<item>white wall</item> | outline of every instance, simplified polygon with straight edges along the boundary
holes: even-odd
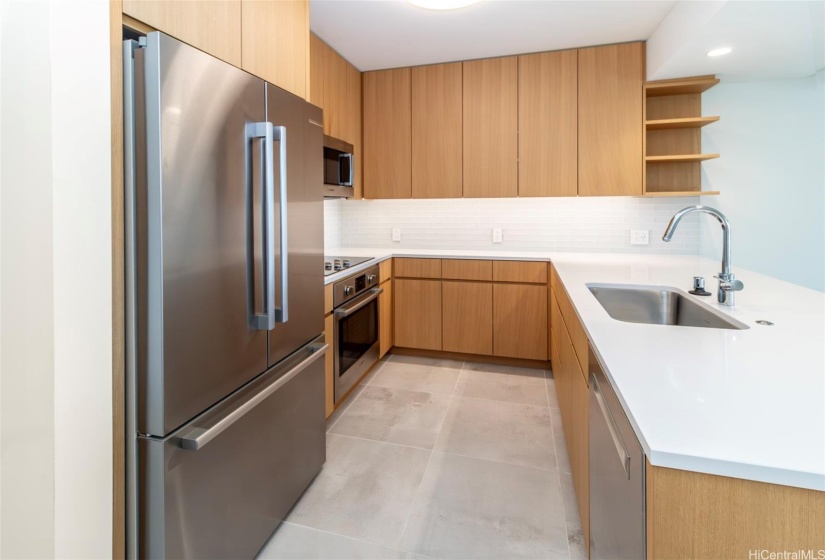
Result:
[[[109,5],[105,0],[4,0],[0,13],[2,52],[0,95],[0,363],[1,425],[0,483],[2,503],[0,556],[12,558],[105,558],[111,556],[112,499],[111,318],[111,195]]]
[[[717,208],[727,215],[732,225],[732,261],[736,265],[825,292],[825,70],[805,79],[756,82],[718,85],[703,94],[703,115],[721,115],[720,121],[703,129],[703,151],[722,154],[720,158],[703,164],[703,187],[722,191],[720,196],[702,198],[702,203]],[[715,220],[704,217],[701,223],[702,255],[714,258],[721,256],[721,230]]]
[[[698,198],[650,199],[627,197],[573,197],[566,198],[458,199],[339,201],[325,202],[326,251],[328,255],[338,247],[402,247],[448,249],[501,250],[542,250],[596,252],[699,254],[698,218],[688,217],[671,243],[662,242],[661,237],[671,216],[683,207],[698,204]],[[631,229],[649,230],[650,246],[633,246],[628,242]],[[492,244],[492,228],[503,228],[503,243]],[[399,244],[391,241],[391,228],[401,228],[402,240]]]

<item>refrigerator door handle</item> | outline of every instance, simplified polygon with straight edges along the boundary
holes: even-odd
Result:
[[[255,329],[268,331],[274,329],[276,320],[275,306],[274,233],[274,200],[273,137],[273,125],[268,122],[247,123],[247,146],[253,140],[258,139],[262,140],[263,180],[264,185],[262,241],[264,263],[263,270],[263,313],[255,313],[253,323]]]
[[[290,370],[270,384],[239,406],[208,427],[194,427],[180,437],[180,447],[187,450],[197,451],[202,448],[208,443],[253,409],[260,403],[279,389],[304,370],[323,356],[329,350],[329,344],[314,344],[309,347],[310,355],[302,360]]]
[[[288,193],[287,178],[287,131],[285,126],[273,126],[272,138],[279,143],[279,207],[280,229],[280,273],[281,279],[280,306],[274,307],[275,322],[285,323],[288,321],[288,219],[287,197]],[[273,183],[270,201],[274,197],[274,185]],[[271,267],[274,268],[274,255]]]

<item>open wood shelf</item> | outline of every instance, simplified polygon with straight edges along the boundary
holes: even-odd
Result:
[[[647,97],[669,96],[693,94],[700,94],[714,86],[721,81],[712,75],[710,76],[702,76],[694,78],[667,80],[647,83],[645,88]]]
[[[646,121],[646,130],[666,130],[692,128],[700,128],[712,123],[719,121],[721,117],[715,116],[701,117],[679,118],[668,119],[650,120]]]
[[[704,196],[719,195],[721,191],[650,191],[646,191],[643,196],[648,197],[675,197],[698,196]]]
[[[720,154],[684,154],[680,155],[671,155],[649,156],[646,157],[646,162],[699,162],[720,157]]]

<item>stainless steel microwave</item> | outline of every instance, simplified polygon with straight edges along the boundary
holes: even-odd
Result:
[[[323,148],[324,156],[324,198],[344,198],[353,196],[354,161],[352,145],[332,137],[325,135]]]

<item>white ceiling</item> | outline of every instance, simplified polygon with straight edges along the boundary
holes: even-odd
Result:
[[[638,40],[648,40],[648,80],[716,73],[725,82],[806,77],[825,67],[825,0],[781,0],[767,1],[745,0],[611,0],[568,1],[554,0],[485,0],[469,8],[440,12],[418,8],[402,0],[310,0],[312,30],[362,71],[543,51]],[[706,57],[707,50],[722,45],[734,47],[733,53],[719,58]]]
[[[630,1],[487,0],[467,8],[450,11],[432,11],[413,6],[404,0],[310,0],[311,29],[361,71],[472,59],[647,39],[676,2],[672,0]]]

